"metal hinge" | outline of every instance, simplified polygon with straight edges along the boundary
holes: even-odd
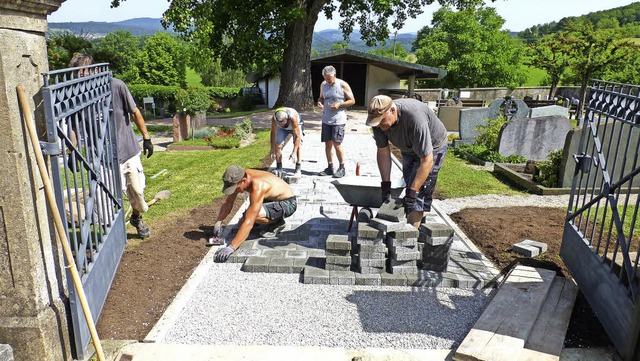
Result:
[[[574,154],[573,157],[575,161],[577,164],[577,170],[579,170],[583,173],[587,173],[590,170],[592,162],[592,157],[584,153],[579,153],[581,154]]]
[[[40,147],[42,151],[43,154],[51,156],[55,156],[60,155],[60,151],[58,143],[53,143],[40,141]]]

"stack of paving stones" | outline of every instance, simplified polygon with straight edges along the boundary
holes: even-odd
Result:
[[[421,261],[421,269],[439,272],[446,272],[448,265],[451,246],[453,242],[454,230],[446,224],[433,222],[422,224],[419,229],[419,235],[418,239],[420,251],[422,256]]]
[[[351,266],[352,260],[351,253],[352,245],[347,235],[340,235],[330,234],[326,241],[326,252],[325,269],[330,270],[349,271]]]
[[[389,252],[388,263],[388,268],[391,274],[413,274],[417,272],[417,260],[421,259],[421,254],[418,250],[417,246],[418,242],[419,231],[411,225],[405,223],[403,228],[386,234],[385,242]]]
[[[384,273],[386,270],[386,254],[387,248],[384,241],[384,233],[380,230],[372,227],[366,223],[358,223],[357,234],[357,268],[359,273],[367,275]]]

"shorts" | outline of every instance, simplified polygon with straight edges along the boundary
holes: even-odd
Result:
[[[138,214],[144,213],[148,210],[148,206],[144,198],[144,189],[146,185],[146,181],[140,158],[140,152],[137,155],[131,158],[120,165],[121,175],[121,183],[123,190],[123,192],[127,197],[131,205],[134,212]]]
[[[332,141],[339,144],[343,142],[345,131],[345,124],[334,125],[330,125],[323,123],[321,133],[321,142]]]
[[[279,126],[276,126],[276,141],[275,139],[276,144],[280,145],[284,145],[284,143],[290,133],[293,137],[294,142],[295,142],[296,138],[295,134],[292,129],[285,129]],[[304,136],[304,123],[300,124],[301,135]]]
[[[434,163],[430,173],[420,189],[417,196],[415,210],[422,212],[429,212],[431,209],[431,205],[439,171],[443,163],[447,149],[446,145],[444,148],[434,153]],[[418,168],[420,164],[420,157],[419,157],[413,153],[402,153],[403,171],[403,176],[408,188],[414,180]]]
[[[297,200],[295,196],[289,198],[282,201],[279,201],[263,203],[263,208],[266,214],[266,218],[272,221],[277,221],[286,218],[290,216],[296,211],[297,207]]]

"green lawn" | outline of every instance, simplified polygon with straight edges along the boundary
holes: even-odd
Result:
[[[523,86],[538,86],[549,85],[543,82],[548,79],[548,75],[545,70],[533,67],[526,67],[528,70],[528,79]]]

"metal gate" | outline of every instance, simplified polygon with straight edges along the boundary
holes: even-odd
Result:
[[[58,209],[68,230],[68,236],[93,318],[97,322],[126,243],[126,238],[119,165],[116,152],[115,127],[110,120],[112,75],[106,63],[89,66],[59,70],[44,74],[44,86],[43,90],[47,127],[47,142],[42,144],[45,153],[51,156],[51,173]],[[91,338],[84,314],[69,272],[67,273],[75,357],[83,360]]]
[[[617,349],[625,360],[638,359],[638,339],[640,324],[640,316],[638,308],[638,255],[640,227],[637,223],[639,205],[638,201],[640,136],[640,99],[638,86],[594,80],[589,90],[578,155],[574,155],[576,166],[560,254],[590,305]]]

